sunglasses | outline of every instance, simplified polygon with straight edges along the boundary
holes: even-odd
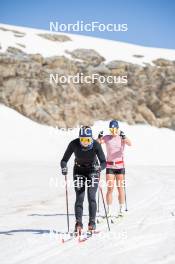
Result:
[[[110,132],[112,133],[117,132],[119,128],[109,128]]]
[[[80,142],[83,143],[90,143],[88,144],[92,143],[92,138],[90,137],[80,137]]]

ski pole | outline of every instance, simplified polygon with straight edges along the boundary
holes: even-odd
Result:
[[[125,211],[128,211],[127,203],[126,190],[126,186],[125,177],[125,173],[123,174],[124,182],[124,186],[125,200]],[[122,158],[124,167],[125,169],[125,165],[123,157]]]
[[[99,186],[98,188],[98,197],[97,210],[98,215],[99,213],[99,205],[100,195]]]
[[[110,229],[109,220],[108,220],[106,207],[104,197],[102,188],[99,184],[99,188],[101,193],[104,209],[105,213],[105,215],[108,227],[108,231],[110,231]]]
[[[99,174],[99,179],[98,190],[98,194],[97,207],[97,212],[99,215],[100,209],[100,191],[99,187],[100,183],[100,172]]]
[[[124,175],[124,186],[125,200],[125,211],[128,211],[127,203],[126,190],[126,186],[125,177],[125,173]]]
[[[66,202],[67,216],[67,222],[68,234],[69,232],[69,210],[68,197],[67,183],[67,175],[65,175],[65,183],[66,197]]]

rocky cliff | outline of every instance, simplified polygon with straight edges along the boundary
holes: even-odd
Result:
[[[73,127],[79,124],[91,124],[96,120],[107,120],[113,118],[133,124],[138,123],[147,123],[155,126],[175,129],[175,62],[160,58],[152,62],[152,64],[139,65],[115,60],[107,63],[102,55],[92,49],[76,49],[70,52],[67,51],[68,56],[60,56],[44,57],[40,54],[28,54],[21,50],[13,47],[8,47],[7,52],[0,52],[0,102],[16,110],[35,121],[52,126],[65,127]],[[93,84],[76,84],[72,83],[66,84],[57,84],[48,82],[50,73],[55,73],[59,75],[74,75],[81,72],[85,75],[90,75],[97,73],[104,76],[127,75],[128,79],[128,84],[115,84],[101,83],[97,81]],[[62,37],[60,41],[69,41]]]

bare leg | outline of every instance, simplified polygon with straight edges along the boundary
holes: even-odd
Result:
[[[116,176],[117,182],[118,196],[118,200],[120,205],[124,205],[125,201],[124,185],[124,176],[123,174],[119,174],[117,175]]]
[[[106,198],[107,204],[108,206],[112,204],[112,197],[114,186],[115,179],[115,175],[113,174],[107,174],[106,177],[107,187],[107,191]]]

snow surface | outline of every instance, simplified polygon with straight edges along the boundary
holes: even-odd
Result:
[[[58,161],[61,157],[65,148],[70,140],[77,137],[79,128],[70,129],[66,132],[65,129],[60,129],[47,126],[36,123],[25,117],[14,110],[1,105],[0,106],[1,134],[0,141],[0,161],[39,161],[44,162],[51,161],[54,163]],[[130,165],[175,165],[175,151],[173,147],[175,144],[175,131],[165,128],[158,128],[145,125],[138,125],[130,126],[126,123],[120,122],[120,129],[126,133],[128,137],[132,139],[133,146],[132,148],[126,147],[126,163]],[[107,135],[108,131],[108,121],[99,121],[94,124],[93,129],[94,139],[98,134],[102,129]]]
[[[50,56],[59,55],[64,55],[70,58],[70,55],[65,52],[67,51],[71,51],[78,48],[93,49],[100,53],[106,60],[108,62],[114,60],[121,60],[129,62],[143,65],[145,63],[150,63],[154,60],[159,58],[163,58],[171,60],[175,60],[175,50],[167,49],[145,47],[137,45],[130,44],[122,42],[103,39],[73,34],[61,33],[53,33],[45,30],[41,30],[23,27],[14,26],[5,24],[0,24],[0,27],[11,30],[16,30],[27,34],[23,37],[16,37],[14,33],[9,31],[4,31],[0,29],[0,40],[1,48],[0,52],[5,52],[9,46],[15,47],[20,49],[27,53],[39,53],[46,57]],[[70,37],[72,41],[60,42],[56,42],[42,38],[36,34],[45,33],[65,35]],[[142,55],[144,58],[139,58],[133,57],[135,55]],[[25,45],[25,48],[20,47],[18,44]]]
[[[119,125],[133,141],[133,146],[126,148],[127,159],[126,164],[127,169],[126,180],[128,206],[129,210],[125,218],[117,224],[111,226],[111,233],[107,231],[106,223],[101,224],[97,227],[104,232],[82,244],[75,241],[61,244],[59,233],[66,231],[66,217],[64,179],[60,172],[59,162],[69,141],[77,136],[78,128],[68,132],[62,131],[38,124],[21,115],[15,111],[4,106],[0,105],[0,119],[1,123],[0,136],[0,217],[1,221],[0,228],[0,264],[54,264],[58,263],[71,264],[94,264],[98,262],[104,264],[133,264],[175,264],[175,258],[175,176],[174,156],[175,132],[168,129],[160,129],[144,125],[132,126],[123,123]],[[69,185],[68,190],[69,194],[70,224],[72,231],[74,223],[74,204],[75,196],[73,188]],[[103,128],[107,132],[107,122],[98,121],[93,127],[94,137]],[[84,211],[84,226],[87,227],[88,217],[87,204],[85,200]],[[68,179],[72,183],[72,175],[71,170],[72,162],[70,162]],[[117,211],[116,192],[114,196],[113,211]],[[100,202],[100,214],[103,214],[102,200]],[[102,181],[106,175],[102,172]],[[104,186],[103,191],[106,191]]]

